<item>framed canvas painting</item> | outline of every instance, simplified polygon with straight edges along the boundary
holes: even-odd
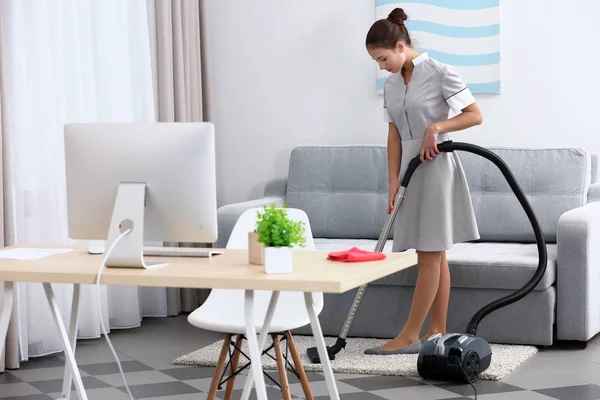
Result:
[[[418,51],[427,52],[430,57],[447,64],[454,66],[474,94],[483,93],[501,93],[500,62],[500,43],[499,0],[376,0],[376,19],[386,18],[395,7],[402,7],[409,18],[405,23],[409,31],[413,45]],[[383,94],[383,85],[389,73],[378,69],[376,86],[378,93]]]

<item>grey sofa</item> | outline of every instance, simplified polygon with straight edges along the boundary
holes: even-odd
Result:
[[[600,184],[597,180],[597,156],[579,148],[535,149],[491,147],[508,165],[532,204],[547,242],[548,262],[545,276],[535,290],[522,300],[488,315],[479,326],[478,334],[495,343],[549,345],[556,339],[586,341],[600,331]],[[387,187],[387,155],[385,146],[310,146],[294,148],[291,152],[288,175],[266,183],[263,198],[224,206],[218,209],[219,239],[215,246],[223,248],[238,217],[246,208],[286,202],[288,207],[299,208],[307,212],[318,249],[337,250],[358,246],[373,251],[386,217]],[[518,289],[533,275],[539,261],[533,233],[526,215],[497,167],[488,160],[467,152],[459,152],[460,158],[468,179],[481,237],[480,241],[457,244],[447,252],[451,273],[452,286],[448,318],[448,331],[462,332],[474,313],[483,306]],[[418,270],[417,266],[375,282],[369,286],[348,336],[390,338],[400,331],[409,313]],[[325,335],[338,336],[355,295],[355,290],[341,295],[325,294],[325,304],[320,320]],[[303,327],[295,333],[310,334],[310,327]],[[392,246],[392,232],[386,245],[386,251]]]

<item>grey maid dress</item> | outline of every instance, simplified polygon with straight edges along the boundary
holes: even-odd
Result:
[[[467,180],[457,152],[441,153],[432,160],[426,160],[415,171],[408,186],[395,222],[393,242],[393,251],[399,252],[411,249],[423,251],[440,251],[449,249],[456,243],[480,239]],[[413,60],[414,70],[407,86],[401,73],[391,75],[386,81],[384,87],[384,116],[387,122],[393,122],[397,127],[401,138],[402,152],[400,174],[401,180],[411,159],[419,154],[427,128],[430,124],[448,119],[449,108],[458,112],[475,101],[470,91],[453,67],[440,63],[423,53]],[[450,139],[449,134],[438,134],[438,143]]]

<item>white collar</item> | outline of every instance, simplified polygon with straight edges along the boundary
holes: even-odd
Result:
[[[429,57],[427,52],[424,52],[412,60],[413,64],[414,65],[416,66],[417,65]]]

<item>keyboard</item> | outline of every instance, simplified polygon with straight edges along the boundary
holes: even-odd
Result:
[[[156,248],[154,249],[144,249],[144,256],[174,257],[193,257],[206,258],[210,257],[214,255],[219,255],[223,254],[223,250],[215,250],[204,248]]]
[[[222,250],[215,250],[207,248],[155,248],[151,249],[145,248],[143,252],[144,256],[173,257],[187,257],[208,258],[214,255],[220,255],[225,252]],[[87,251],[91,254],[104,254],[104,246],[89,246]]]

